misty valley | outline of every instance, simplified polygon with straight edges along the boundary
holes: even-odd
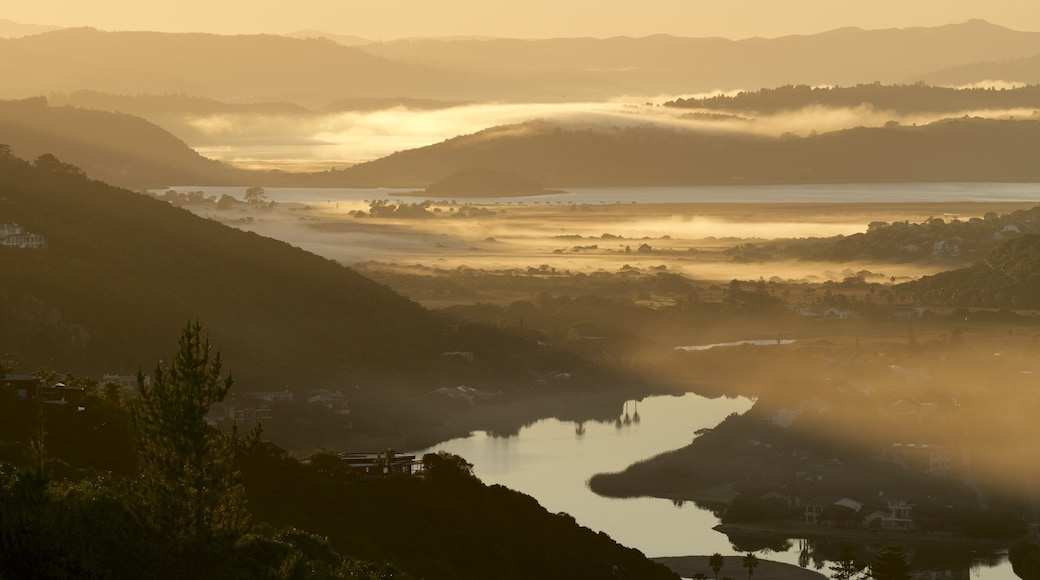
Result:
[[[0,22],[0,186],[0,578],[566,578],[810,580],[1040,580],[1039,471],[1040,347],[1040,33],[1015,31],[978,20],[935,28],[843,29],[813,35],[732,41],[673,37],[552,39],[430,38],[378,42],[332,35],[232,35],[27,28]]]

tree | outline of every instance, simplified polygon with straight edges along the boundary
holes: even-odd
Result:
[[[258,205],[262,204],[265,200],[266,193],[263,187],[255,186],[247,189],[244,196],[246,202]]]
[[[757,558],[752,552],[748,552],[745,556],[743,561],[742,566],[748,570],[748,576],[749,580],[751,579],[754,569],[760,564]]]
[[[850,547],[845,546],[838,560],[834,560],[829,568],[832,572],[831,577],[835,580],[855,580],[862,577],[862,573],[864,566],[860,565],[855,562],[855,554]]]
[[[178,352],[170,363],[160,361],[156,367],[152,384],[146,384],[141,373],[138,378],[138,395],[131,409],[133,435],[138,457],[138,473],[134,488],[134,509],[143,522],[157,532],[187,543],[202,546],[219,537],[234,537],[244,531],[247,519],[242,488],[234,461],[239,451],[259,438],[259,426],[243,439],[234,429],[230,434],[221,433],[207,424],[204,418],[210,406],[223,400],[232,385],[231,376],[221,379],[222,359],[219,352],[212,356],[208,337],[203,337],[198,321],[187,325],[181,334]]]
[[[715,579],[718,580],[719,571],[723,568],[725,561],[724,557],[720,553],[716,552],[710,556],[709,560],[709,564],[715,576]]]
[[[888,546],[877,553],[871,561],[869,576],[874,580],[909,580],[911,577],[911,567],[902,548],[892,546]]]

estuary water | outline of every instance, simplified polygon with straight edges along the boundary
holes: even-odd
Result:
[[[534,196],[458,198],[459,203],[490,204],[573,204],[629,203],[873,203],[936,202],[1040,202],[1040,183],[949,182],[943,183],[752,185],[624,187],[572,188],[565,191]],[[422,191],[394,188],[265,188],[268,199],[276,202],[313,204],[361,202],[380,199],[424,200],[429,197]],[[242,200],[247,187],[175,186],[181,192],[201,190],[210,195],[228,194]]]
[[[735,546],[727,536],[711,529],[719,523],[712,513],[689,503],[679,505],[669,500],[654,498],[614,499],[597,496],[587,486],[588,479],[596,473],[618,471],[635,462],[689,444],[698,429],[714,427],[731,413],[744,413],[753,403],[744,397],[710,399],[694,394],[679,396],[658,396],[626,403],[614,422],[578,424],[551,419],[540,421],[509,437],[496,437],[484,432],[444,442],[422,452],[445,451],[463,456],[474,465],[474,473],[486,484],[500,484],[536,498],[549,512],[566,512],[589,529],[605,532],[621,544],[636,548],[650,557],[718,554],[739,555],[753,549],[762,558],[798,565],[804,564],[829,576],[826,559],[808,557],[815,551],[811,542],[796,539],[774,542],[745,542]],[[907,550],[919,562],[927,562],[931,575],[951,579],[1018,580],[1002,553],[970,554],[961,546],[917,548]]]

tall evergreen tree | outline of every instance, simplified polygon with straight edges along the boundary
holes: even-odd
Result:
[[[177,353],[169,363],[160,361],[156,367],[152,385],[146,384],[141,374],[138,378],[138,396],[130,409],[138,460],[138,473],[134,488],[135,510],[145,523],[171,540],[201,546],[218,538],[231,539],[245,532],[248,516],[244,503],[244,493],[234,461],[240,449],[258,439],[259,427],[243,438],[235,429],[230,434],[222,433],[206,423],[205,416],[210,406],[223,400],[232,385],[232,377],[222,378],[222,359],[219,352],[212,356],[208,337],[203,337],[198,321],[187,325],[182,332]]]

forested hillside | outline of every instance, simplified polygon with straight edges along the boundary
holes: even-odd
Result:
[[[901,285],[903,290],[923,302],[965,307],[1014,308],[1035,309],[1040,307],[1040,234],[1027,234],[1006,241],[989,252],[985,257],[969,267],[940,273]]]
[[[755,91],[743,91],[735,95],[721,95],[699,98],[678,99],[664,104],[669,107],[704,109],[762,114],[771,114],[814,106],[834,108],[868,106],[874,109],[903,114],[912,113],[952,113],[984,109],[1040,108],[1040,84],[1004,90],[976,88],[961,89],[939,86],[931,86],[921,83],[905,85],[884,85],[877,82],[846,87],[813,87],[806,85],[787,85]]]
[[[286,244],[203,219],[161,201],[85,179],[78,169],[47,155],[27,164],[6,150],[0,151],[0,223],[17,223],[27,231],[44,236],[49,247],[41,250],[0,247],[0,268],[7,273],[0,282],[0,335],[6,353],[24,369],[46,368],[83,373],[148,371],[157,356],[169,350],[172,331],[195,318],[211,329],[214,340],[229,350],[228,363],[244,389],[282,388],[287,385],[312,386],[318,379],[351,385],[374,376],[387,378],[475,380],[483,373],[509,376],[523,382],[537,354],[526,361],[517,355],[537,349],[534,340],[520,342],[492,332],[455,326],[348,268]],[[440,354],[458,350],[478,352],[475,363],[462,368]]]

